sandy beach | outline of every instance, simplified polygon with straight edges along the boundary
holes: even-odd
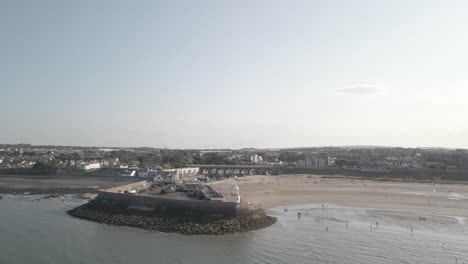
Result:
[[[463,221],[468,215],[468,185],[461,183],[428,183],[384,181],[358,180],[342,177],[323,177],[316,175],[282,175],[278,176],[253,176],[230,179],[212,183],[213,187],[220,191],[228,198],[232,187],[235,183],[240,187],[242,202],[247,203],[258,204],[265,208],[304,204],[329,204],[365,208],[372,210],[376,213],[416,219],[420,217],[449,221]]]
[[[363,180],[350,177],[334,177],[314,175],[295,175],[261,176],[257,175],[225,180],[211,183],[212,187],[223,193],[226,200],[229,200],[231,188],[235,183],[240,187],[242,203],[259,205],[265,209],[274,207],[307,204],[339,205],[362,208],[366,208],[370,214],[374,214],[418,220],[420,217],[447,222],[467,222],[468,214],[468,184],[460,182],[437,182],[433,183]],[[127,179],[111,177],[93,177],[83,178],[71,177],[3,176],[0,180],[0,193],[27,192],[42,194],[55,193],[94,193],[100,188],[106,188],[123,184],[136,179]]]

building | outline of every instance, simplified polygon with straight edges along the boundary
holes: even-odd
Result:
[[[252,163],[262,163],[263,161],[263,160],[262,156],[260,156],[257,154],[250,156],[250,159]]]
[[[155,176],[157,177],[160,175],[165,178],[165,182],[178,183],[196,181],[199,174],[199,168],[197,167],[188,167],[184,168],[164,169],[160,171],[159,175]]]
[[[99,169],[101,168],[101,163],[99,162],[78,162],[80,163],[76,163],[75,166],[76,168],[81,170],[88,171]]]
[[[176,171],[175,176],[176,174],[176,182],[181,182],[192,181],[196,180],[198,175],[199,175],[199,168],[197,167],[187,167],[185,168],[177,168]]]
[[[328,155],[325,154],[321,154],[321,155],[307,159],[303,160],[299,160],[297,163],[297,167],[308,168],[325,168],[329,166],[329,159]]]
[[[108,168],[112,167],[112,160],[102,160],[101,163],[102,168]]]

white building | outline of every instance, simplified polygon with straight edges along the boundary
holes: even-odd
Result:
[[[257,154],[250,156],[250,159],[252,163],[262,163],[263,161],[263,160],[262,156],[260,156]]]
[[[86,171],[94,170],[102,168],[100,162],[82,162],[80,163],[75,164],[76,168]]]
[[[166,180],[170,179],[171,182],[176,183],[187,182],[196,180],[197,177],[199,173],[199,168],[197,167],[188,167],[184,168],[166,169],[161,170],[160,173]]]

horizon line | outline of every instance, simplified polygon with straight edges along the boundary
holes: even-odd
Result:
[[[165,146],[164,147],[140,146],[107,146],[85,145],[72,145],[50,144],[42,144],[20,143],[0,143],[0,146],[5,146],[28,145],[38,147],[61,147],[90,148],[113,149],[141,149],[145,148],[156,149],[183,150],[240,150],[247,149],[270,150],[282,150],[322,148],[393,148],[416,149],[429,149],[464,150],[468,150],[468,148],[458,147],[435,147],[423,146],[413,147],[395,146],[373,145],[332,145],[310,146],[283,147],[255,147],[227,148],[229,147],[221,148],[215,148],[217,147],[209,148],[169,148]]]

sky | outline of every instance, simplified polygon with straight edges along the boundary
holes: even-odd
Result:
[[[332,0],[312,1],[239,0],[235,1],[214,0],[122,1],[118,0],[44,1],[2,0],[0,4],[0,143],[17,143],[90,146],[194,148],[268,148],[361,145],[468,148],[468,1],[395,0],[389,1]]]

